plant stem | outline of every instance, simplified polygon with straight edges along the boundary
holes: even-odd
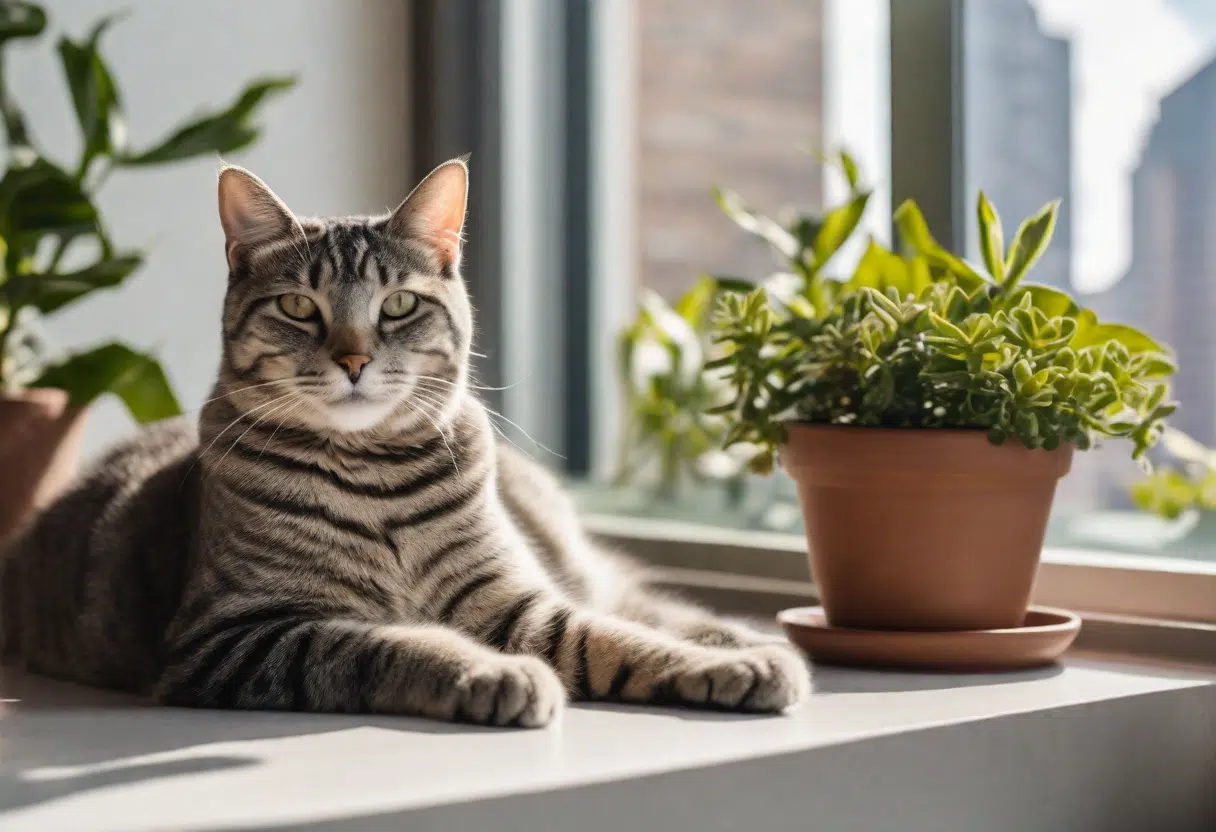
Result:
[[[63,237],[59,237],[51,258],[46,269],[46,274],[53,274],[57,268],[67,249],[69,242],[68,238]]]
[[[29,148],[31,144],[24,119],[12,98],[7,85],[3,52],[0,55],[0,118],[3,122],[10,151],[17,148]]]

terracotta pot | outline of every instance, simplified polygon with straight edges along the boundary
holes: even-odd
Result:
[[[911,630],[982,630],[1021,627],[1028,606],[1057,481],[1071,468],[1072,446],[1050,451],[1030,450],[1013,443],[991,446],[984,432],[961,430],[897,430],[857,427],[791,425],[781,464],[798,485],[811,554],[811,568],[829,623],[834,627]]]
[[[84,420],[84,410],[70,405],[67,392],[55,389],[32,389],[13,394],[0,394],[0,542],[13,532],[34,509],[44,506],[62,492],[75,475]]]

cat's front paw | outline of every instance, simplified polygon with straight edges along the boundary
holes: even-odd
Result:
[[[460,683],[459,700],[455,714],[458,719],[479,724],[503,726],[540,727],[548,724],[561,712],[566,700],[565,689],[553,670],[541,660],[528,656],[505,656],[484,665],[473,668]]]
[[[791,709],[803,703],[812,691],[809,670],[800,655],[789,646],[763,646],[730,650],[715,650],[676,669],[670,682],[670,689],[685,704],[754,712],[779,712]]]

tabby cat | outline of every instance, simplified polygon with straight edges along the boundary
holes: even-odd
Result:
[[[299,220],[257,176],[233,166],[219,176],[219,207],[230,271],[222,318],[223,351],[218,380],[195,428],[184,420],[165,421],[112,451],[14,540],[0,565],[0,647],[7,658],[50,676],[154,695],[163,704],[200,707],[394,713],[498,725],[541,726],[553,720],[569,698],[778,712],[800,704],[810,692],[808,669],[792,648],[647,589],[642,574],[586,537],[568,497],[542,466],[501,444],[467,377],[473,318],[459,269],[469,173],[463,158],[440,165],[390,216]]]

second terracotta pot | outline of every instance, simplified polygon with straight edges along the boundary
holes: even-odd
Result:
[[[907,630],[987,630],[1021,626],[1028,606],[1057,481],[1071,468],[1072,446],[1049,451],[1029,450],[1016,443],[993,447],[982,430],[907,430],[791,424],[788,443],[781,451],[782,465],[798,485],[810,550],[811,568],[830,625],[838,627]]]
[[[57,389],[30,389],[14,394],[0,394],[0,542],[17,529],[33,511],[49,503],[69,485],[76,472],[85,411],[70,404],[68,393]]]

